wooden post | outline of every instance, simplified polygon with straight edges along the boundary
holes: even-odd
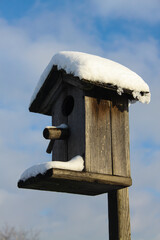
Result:
[[[130,168],[129,145],[129,132],[128,105],[128,101],[122,105],[117,101],[112,103],[111,113],[112,143],[112,163],[113,175],[120,175],[130,177]],[[124,188],[124,189],[112,191],[108,193],[108,203],[109,225],[109,240],[131,240],[130,220],[129,201],[129,197],[128,188]],[[119,123],[117,126],[117,122]]]
[[[108,193],[108,201],[109,219],[109,240],[131,240],[130,220],[129,203],[129,199],[128,188],[125,188],[120,190],[114,191],[110,191],[112,192]]]

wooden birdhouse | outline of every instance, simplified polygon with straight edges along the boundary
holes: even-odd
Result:
[[[74,52],[61,52],[55,55],[42,75],[31,101],[29,111],[52,116],[52,126],[46,127],[43,132],[44,137],[50,141],[46,151],[52,154],[52,159],[53,167],[51,165],[44,170],[32,174],[32,169],[28,170],[27,177],[23,175],[17,185],[21,188],[25,188],[74,193],[90,195],[95,195],[108,192],[115,189],[120,189],[131,185],[129,142],[129,101],[138,100],[142,102],[149,102],[150,96],[148,85],[136,74],[127,68],[110,60],[87,54]],[[83,161],[82,168],[78,169],[76,163],[76,159]],[[74,161],[75,167],[71,168]]]

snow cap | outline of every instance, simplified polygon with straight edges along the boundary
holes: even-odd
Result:
[[[54,168],[69,170],[76,171],[82,171],[84,168],[84,159],[79,155],[76,156],[70,160],[66,162],[60,161],[55,161],[47,162],[35,165],[25,170],[22,174],[19,181],[24,181],[31,177],[35,177],[39,174],[45,174],[47,170]]]
[[[117,88],[117,93],[121,95],[124,90],[129,90],[135,99],[143,103],[150,103],[150,92],[149,87],[140,76],[126,67],[118,63],[108,59],[93,55],[80,52],[66,51],[62,51],[53,56],[50,62],[47,67],[42,74],[31,100],[31,105],[34,100],[54,65],[57,66],[58,70],[64,69],[67,74],[73,74],[75,77],[79,77],[80,80],[91,83],[96,85],[103,86],[111,85]]]

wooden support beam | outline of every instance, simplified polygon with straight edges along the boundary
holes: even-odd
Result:
[[[112,103],[113,107],[111,110],[111,116],[112,138],[112,151],[113,171],[113,175],[118,175],[128,177],[130,177],[130,169],[129,146],[129,130],[128,107],[128,101],[123,104],[117,100]],[[118,190],[110,191],[108,194],[108,202],[109,224],[109,240],[131,240],[130,220],[129,201],[129,197],[128,188]],[[119,125],[116,125],[118,121]]]
[[[108,192],[108,210],[109,218],[109,240],[131,240],[130,220],[129,203],[129,199],[128,188]]]
[[[110,191],[112,192],[108,193],[108,209],[109,225],[109,240],[119,240],[119,235],[118,218],[118,214],[117,197],[117,191]]]

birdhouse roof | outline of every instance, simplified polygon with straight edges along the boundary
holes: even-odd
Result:
[[[61,81],[60,73],[62,72],[71,77],[74,86],[74,81],[83,84],[93,85],[98,86],[104,88],[108,88],[115,91],[116,90],[119,95],[126,94],[130,95],[130,98],[133,99],[138,100],[143,103],[150,103],[150,92],[149,87],[145,81],[137,74],[126,67],[118,63],[105,58],[89,54],[79,52],[63,51],[53,56],[50,62],[42,74],[33,95],[31,99],[30,107],[30,111],[37,112],[41,112],[38,106],[39,102],[43,101],[45,97],[54,93],[53,89],[57,88]]]

